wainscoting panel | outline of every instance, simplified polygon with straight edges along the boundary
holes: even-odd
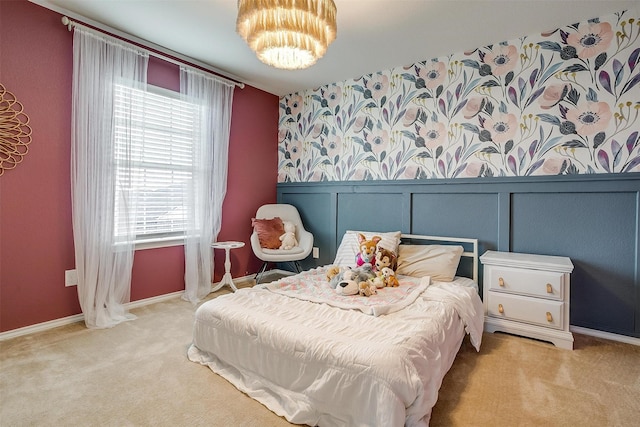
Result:
[[[636,252],[635,229],[636,193],[627,192],[591,193],[546,193],[514,194],[512,200],[512,215],[511,248],[513,252],[540,253],[552,255],[569,255],[574,265],[574,270],[571,276],[571,324],[618,333],[627,330],[634,323],[635,299],[634,269]]]
[[[315,246],[320,247],[320,259],[305,259],[304,267],[308,268],[331,263],[342,235],[346,229],[386,231],[399,230],[406,233],[478,238],[480,254],[494,250],[569,256],[575,267],[571,279],[571,325],[640,338],[640,173],[625,174],[482,178],[478,179],[290,183],[278,183],[278,201],[298,206],[306,227],[315,234]]]

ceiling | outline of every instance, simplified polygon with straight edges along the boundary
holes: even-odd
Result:
[[[29,0],[82,22],[83,17],[189,57],[214,67],[228,77],[238,79],[250,85],[279,96],[340,81],[356,78],[364,74],[388,69],[545,31],[628,9],[640,12],[639,0],[334,0],[338,11],[338,35],[324,57],[309,69],[293,71],[279,70],[262,64],[235,31],[237,0]]]

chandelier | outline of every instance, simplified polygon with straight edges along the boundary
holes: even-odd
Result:
[[[238,13],[236,25],[236,30],[240,34],[257,56],[260,61],[273,67],[290,70],[307,68],[312,65],[325,54],[327,47],[336,38],[336,7],[333,0],[238,0]]]

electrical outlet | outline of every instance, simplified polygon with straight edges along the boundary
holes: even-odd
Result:
[[[317,247],[313,247],[313,258],[318,259],[319,257],[319,248]]]
[[[78,281],[77,271],[74,269],[72,270],[66,270],[65,273],[65,287],[76,286]]]

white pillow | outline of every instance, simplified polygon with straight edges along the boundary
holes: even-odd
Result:
[[[337,251],[333,265],[344,267],[356,267],[356,256],[359,251],[358,233],[364,234],[367,239],[371,239],[374,236],[378,236],[382,239],[377,245],[398,254],[398,247],[400,243],[401,231],[389,232],[377,232],[359,231],[347,230],[344,235]]]
[[[432,280],[437,281],[450,282],[454,279],[464,247],[455,245],[400,245],[399,248],[397,274],[418,277],[431,276]]]

